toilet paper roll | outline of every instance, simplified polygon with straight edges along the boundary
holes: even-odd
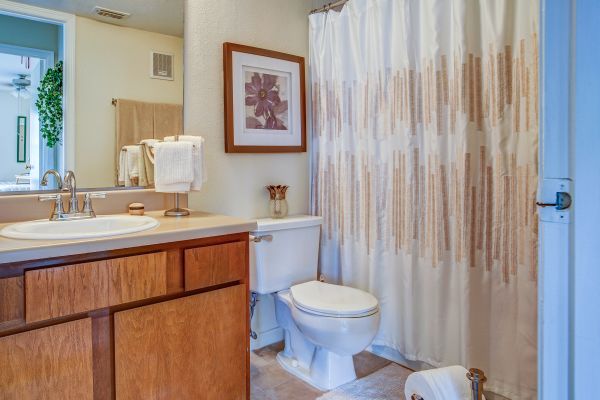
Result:
[[[405,394],[406,400],[411,400],[411,395],[416,394],[425,400],[471,400],[472,396],[470,382],[466,376],[468,370],[461,366],[446,367],[416,372],[409,375],[405,384]]]

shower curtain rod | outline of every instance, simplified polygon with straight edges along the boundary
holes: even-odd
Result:
[[[342,6],[349,0],[339,0],[332,3],[328,3],[328,4],[324,6],[310,11],[309,15],[317,13],[326,12],[333,8],[340,6]]]

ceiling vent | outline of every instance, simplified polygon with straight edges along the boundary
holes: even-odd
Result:
[[[173,80],[173,60],[174,56],[173,54],[157,52],[151,52],[151,66],[150,77],[154,79]]]
[[[109,18],[120,20],[128,18],[131,14],[125,12],[113,10],[98,6],[95,6],[93,10],[94,13],[99,16]]]

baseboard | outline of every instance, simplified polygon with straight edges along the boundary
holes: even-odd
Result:
[[[257,332],[257,339],[255,340],[251,338],[250,341],[250,350],[256,350],[269,345],[275,343],[279,342],[283,340],[283,331],[281,328],[277,327],[264,332]]]
[[[386,346],[376,345],[371,345],[366,350],[376,355],[394,362],[401,365],[414,371],[418,371],[435,368],[426,362],[409,360],[402,356],[403,355],[396,350]]]

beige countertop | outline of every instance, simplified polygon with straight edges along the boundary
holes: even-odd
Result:
[[[154,211],[144,214],[156,218],[161,225],[150,230],[123,235],[86,239],[54,240],[23,240],[0,237],[0,264],[65,256],[125,248],[129,248],[164,243],[252,231],[256,229],[256,221],[246,220],[234,217],[200,212],[194,212],[188,217],[164,217],[162,211]],[[5,226],[11,224],[0,224],[0,230]]]

